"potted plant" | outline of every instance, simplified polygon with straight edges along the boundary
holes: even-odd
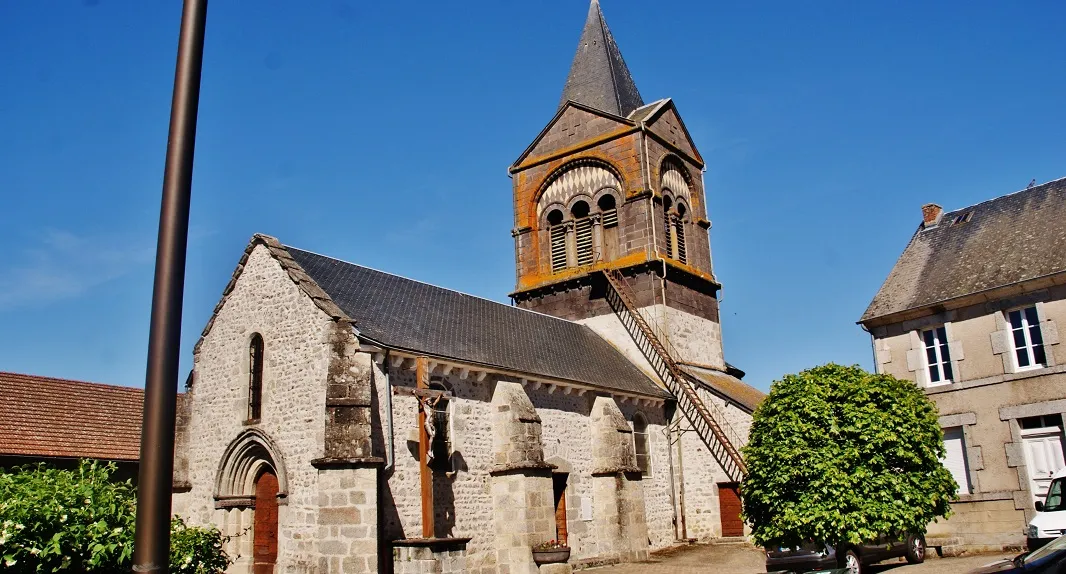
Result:
[[[532,553],[535,563],[539,565],[543,564],[564,563],[568,561],[570,553],[570,548],[564,544],[554,539],[547,542],[542,543],[532,547]]]

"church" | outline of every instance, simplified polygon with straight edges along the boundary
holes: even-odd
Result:
[[[712,265],[703,160],[670,98],[645,104],[597,3],[593,0],[556,114],[509,168],[513,184],[516,285],[509,306],[300,249],[268,235],[253,235],[194,350],[194,366],[178,405],[173,512],[196,524],[216,524],[227,536],[232,572],[251,573],[538,573],[644,559],[651,552],[683,541],[743,537],[738,486],[746,470],[740,452],[762,393],[742,382],[743,372],[725,361],[719,317],[719,285]]]

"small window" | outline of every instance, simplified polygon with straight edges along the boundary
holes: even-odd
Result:
[[[969,477],[969,470],[966,455],[964,435],[962,427],[952,427],[944,429],[944,437],[945,455],[941,462],[951,473],[959,487],[958,494],[969,494],[973,492]]]
[[[451,448],[451,433],[449,415],[449,400],[442,395],[438,400],[430,399],[432,418],[432,426],[433,430],[430,445],[431,460],[429,466],[435,470],[442,471],[451,470],[450,460]],[[430,389],[444,393],[449,391],[442,381],[437,380],[430,383]]]
[[[252,335],[249,347],[249,377],[248,420],[257,422],[261,417],[263,373],[264,344],[262,336],[258,333]]]
[[[950,353],[948,345],[945,326],[935,328],[922,331],[922,337],[924,345],[930,384],[944,384],[952,382],[954,378],[951,363]]]
[[[1037,368],[1046,365],[1046,356],[1041,333],[1037,311],[1035,306],[1032,306],[1008,312],[1008,317],[1011,327],[1016,364],[1019,369]]]
[[[953,220],[952,225],[964,224],[968,222],[972,219],[973,215],[972,211],[963,214],[957,215]]]
[[[1061,414],[1056,414],[1052,415],[1046,415],[1042,416],[1026,417],[1018,419],[1020,427],[1024,430],[1062,427],[1062,421]]]
[[[650,467],[650,452],[649,445],[648,424],[645,417],[640,413],[635,413],[633,420],[633,433],[636,458],[636,463],[643,477],[647,477],[651,476]]]

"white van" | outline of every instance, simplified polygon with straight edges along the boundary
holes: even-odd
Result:
[[[1066,533],[1066,499],[1064,499],[1064,490],[1066,490],[1066,467],[1053,475],[1045,501],[1036,501],[1037,514],[1030,522],[1026,531],[1028,550],[1032,551],[1045,545],[1051,541]]]

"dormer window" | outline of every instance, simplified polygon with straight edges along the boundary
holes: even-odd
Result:
[[[248,420],[252,423],[261,419],[263,375],[264,343],[262,336],[258,333],[254,333],[249,344],[249,380],[248,403]]]

